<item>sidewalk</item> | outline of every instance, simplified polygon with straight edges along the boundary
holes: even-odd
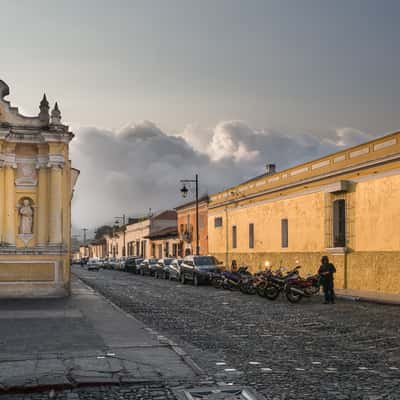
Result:
[[[201,372],[188,356],[175,345],[144,326],[144,325],[115,306],[73,276],[72,296],[67,299],[5,300],[0,303],[0,392],[12,390],[25,390],[53,386],[64,387],[95,384],[129,383],[166,381],[181,382],[191,381]]]
[[[386,294],[378,292],[346,289],[335,289],[336,297],[349,299],[357,301],[370,302],[379,304],[392,305],[400,305],[400,295],[390,294]]]

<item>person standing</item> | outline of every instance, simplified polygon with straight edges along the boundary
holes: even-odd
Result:
[[[321,265],[318,272],[321,277],[321,283],[323,287],[325,298],[324,304],[329,304],[329,303],[333,304],[335,300],[334,287],[334,278],[333,274],[337,271],[333,264],[329,262],[329,258],[326,256],[321,257]]]

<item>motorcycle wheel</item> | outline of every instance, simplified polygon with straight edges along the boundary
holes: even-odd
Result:
[[[301,294],[295,293],[294,292],[290,290],[290,286],[286,289],[285,293],[287,300],[291,303],[296,303],[300,302],[303,296]]]
[[[320,289],[320,287],[318,286],[312,286],[306,289],[305,290],[307,294],[311,296],[311,295],[315,295],[319,293]]]
[[[273,286],[269,285],[271,286],[266,286],[264,290],[264,295],[267,299],[271,300],[275,300],[279,297],[280,291],[277,287]]]
[[[222,281],[221,278],[217,277],[213,277],[211,281],[211,285],[215,288],[217,289],[221,289],[222,285]]]
[[[257,294],[261,297],[265,297],[265,291],[266,285],[264,284],[259,284],[256,289]]]

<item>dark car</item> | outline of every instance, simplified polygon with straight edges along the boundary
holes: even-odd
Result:
[[[139,266],[139,273],[142,275],[149,275],[154,276],[155,271],[157,267],[157,265],[158,259],[154,258],[147,258],[149,259],[144,259]]]
[[[143,258],[137,257],[128,257],[125,261],[124,270],[128,272],[134,273],[138,273],[139,271],[139,266],[143,260]]]
[[[158,260],[157,264],[157,268],[155,271],[155,277],[157,278],[161,278],[168,279],[168,275],[167,268],[171,263],[174,259],[172,258],[162,258]]]
[[[180,281],[183,284],[188,280],[192,281],[195,286],[197,286],[201,283],[204,283],[209,281],[210,274],[214,273],[219,272],[218,263],[215,257],[211,256],[186,256],[183,260],[181,267]]]
[[[181,270],[181,265],[183,261],[182,259],[173,259],[171,263],[170,264],[166,266],[166,273],[169,280],[173,280],[174,279],[179,281],[180,280]]]

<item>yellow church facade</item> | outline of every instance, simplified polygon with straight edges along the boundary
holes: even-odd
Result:
[[[336,267],[335,285],[340,288],[395,294],[400,294],[400,131],[346,150],[278,172],[273,171],[237,186],[210,196],[208,227],[209,251],[228,265],[234,259],[249,266],[253,272],[264,268],[267,260],[274,266],[294,266],[298,261],[302,266],[303,274],[317,272],[322,255],[328,255]]]
[[[16,107],[12,107],[5,98],[9,93],[9,87],[0,79],[0,297],[11,297],[64,296],[69,294],[70,278],[71,201],[75,182],[79,172],[72,168],[69,158],[69,144],[74,135],[61,122],[61,113],[56,103],[50,115],[49,106],[45,95],[40,104],[40,114],[36,117],[28,117],[21,115]]]

